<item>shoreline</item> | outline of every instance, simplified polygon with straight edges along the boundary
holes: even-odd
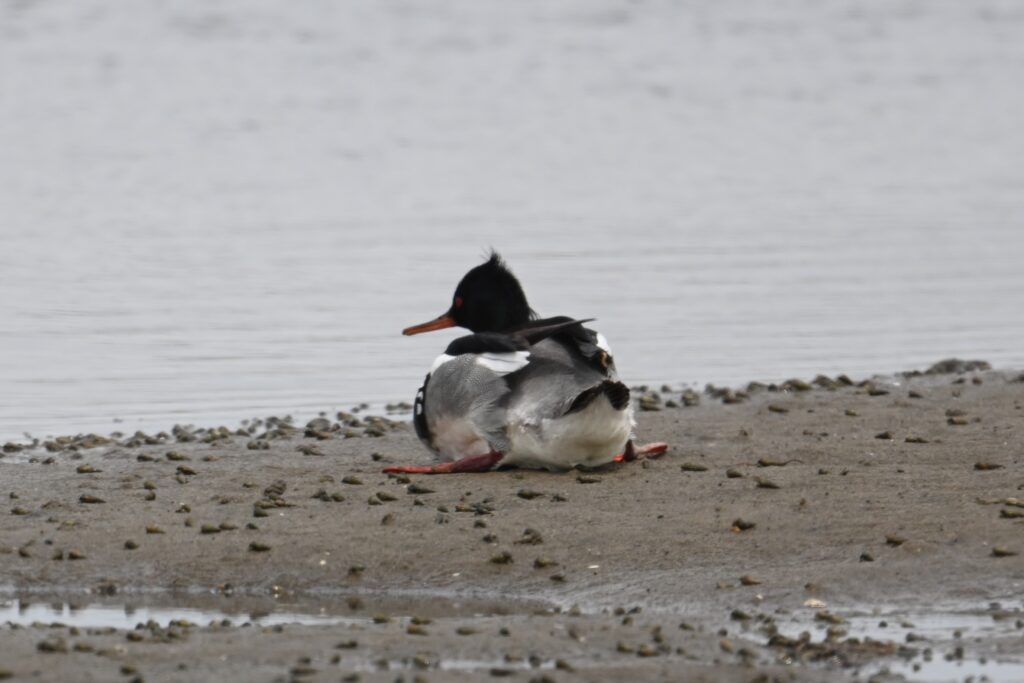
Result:
[[[8,503],[0,515],[0,598],[217,608],[244,604],[273,613],[276,604],[310,614],[322,609],[351,621],[330,626],[157,626],[103,633],[86,627],[1,627],[9,654],[0,655],[0,671],[19,681],[36,671],[65,680],[107,680],[124,666],[148,681],[263,679],[393,681],[397,675],[435,681],[504,677],[540,681],[678,680],[850,680],[861,670],[895,681],[879,667],[936,666],[948,655],[963,664],[985,659],[1024,673],[1024,535],[1024,382],[1020,373],[959,367],[951,374],[913,374],[856,382],[833,379],[697,393],[643,392],[637,417],[639,439],[669,441],[666,456],[585,473],[509,470],[480,474],[405,477],[380,474],[385,465],[431,461],[405,421],[350,416],[296,427],[273,419],[244,434],[218,429],[169,432],[167,441],[137,438],[86,449],[82,441],[9,453],[0,462]],[[925,614],[949,628],[899,627]],[[451,602],[486,602],[474,614],[458,613]],[[991,625],[976,642],[972,618]],[[891,621],[891,638],[876,629],[878,620]],[[350,637],[359,643],[352,649],[334,647]]]
[[[267,423],[282,423],[295,429],[319,419],[337,420],[339,429],[352,426],[351,421],[363,419],[384,422],[409,422],[413,405],[406,400],[374,403],[360,402],[346,410],[310,408],[307,412],[314,417],[297,418],[290,412],[282,416],[271,415],[239,418],[234,428],[224,425],[197,427],[192,422],[177,422],[151,433],[138,429],[128,435],[127,429],[97,430],[78,430],[61,434],[34,435],[28,430],[21,430],[21,436],[0,440],[0,459],[7,454],[44,448],[53,452],[110,445],[132,447],[150,439],[148,446],[177,442],[180,431],[213,432],[230,436],[257,436],[255,429]],[[994,369],[988,361],[951,358],[935,362],[925,370],[903,370],[890,373],[878,373],[855,381],[843,372],[833,377],[820,373],[811,379],[792,378],[773,382],[756,380],[749,381],[743,386],[720,386],[709,382],[701,389],[698,382],[630,384],[637,411],[696,406],[702,398],[737,404],[762,391],[775,392],[805,391],[811,389],[834,389],[844,386],[866,387],[878,382],[890,384],[899,379],[904,380],[979,372],[993,371],[1018,381],[1024,381],[1024,370],[1002,368]],[[111,418],[111,424],[121,424],[133,421]],[[661,401],[661,393],[670,395],[664,406]]]

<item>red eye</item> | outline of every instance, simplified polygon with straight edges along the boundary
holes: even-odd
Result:
[[[453,303],[455,308],[461,308],[463,304],[463,300],[460,296],[456,296]]]

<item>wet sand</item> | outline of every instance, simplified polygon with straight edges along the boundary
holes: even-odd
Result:
[[[475,680],[494,677],[528,681],[706,680],[711,681],[822,681],[863,679],[887,663],[959,657],[1020,664],[1024,585],[1024,383],[1018,373],[974,372],[879,379],[859,386],[835,382],[699,394],[699,405],[685,406],[679,390],[648,397],[638,417],[639,438],[672,444],[665,457],[591,472],[552,473],[514,470],[472,475],[396,477],[380,474],[384,465],[430,461],[407,424],[327,420],[307,430],[260,426],[250,435],[208,430],[130,441],[73,450],[75,441],[5,454],[0,469],[6,505],[0,516],[0,578],[9,599],[198,605],[242,614],[230,626],[201,624],[108,631],[44,625],[0,629],[0,673],[13,680],[312,681]],[[899,621],[920,613],[981,615],[996,626],[980,640],[941,632],[921,635],[908,625],[892,637],[854,640],[856,619]],[[246,609],[272,609],[275,601],[348,618],[335,626],[244,626]]]

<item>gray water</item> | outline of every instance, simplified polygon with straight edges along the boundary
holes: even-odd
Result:
[[[452,331],[406,339],[398,331],[442,312],[459,277],[493,245],[512,263],[539,313],[596,317],[628,382],[738,383],[838,371],[858,375],[922,367],[947,355],[979,357],[1005,368],[1024,368],[1024,161],[1024,5],[1013,0],[764,1],[401,1],[141,0],[12,0],[0,3],[0,436],[165,428],[176,422],[233,424],[242,418],[408,400]]]

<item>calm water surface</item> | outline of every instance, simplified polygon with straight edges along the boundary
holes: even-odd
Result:
[[[565,2],[337,2],[53,0],[0,5],[0,437],[221,423],[291,411],[297,418],[362,402],[409,400],[434,356],[455,333],[402,338],[398,330],[441,313],[458,278],[493,245],[513,264],[538,312],[598,318],[627,381],[737,383],[843,371],[855,375],[920,367],[950,355],[986,358],[999,367],[1024,367],[1024,6],[1012,1],[745,2],[572,0]]]

